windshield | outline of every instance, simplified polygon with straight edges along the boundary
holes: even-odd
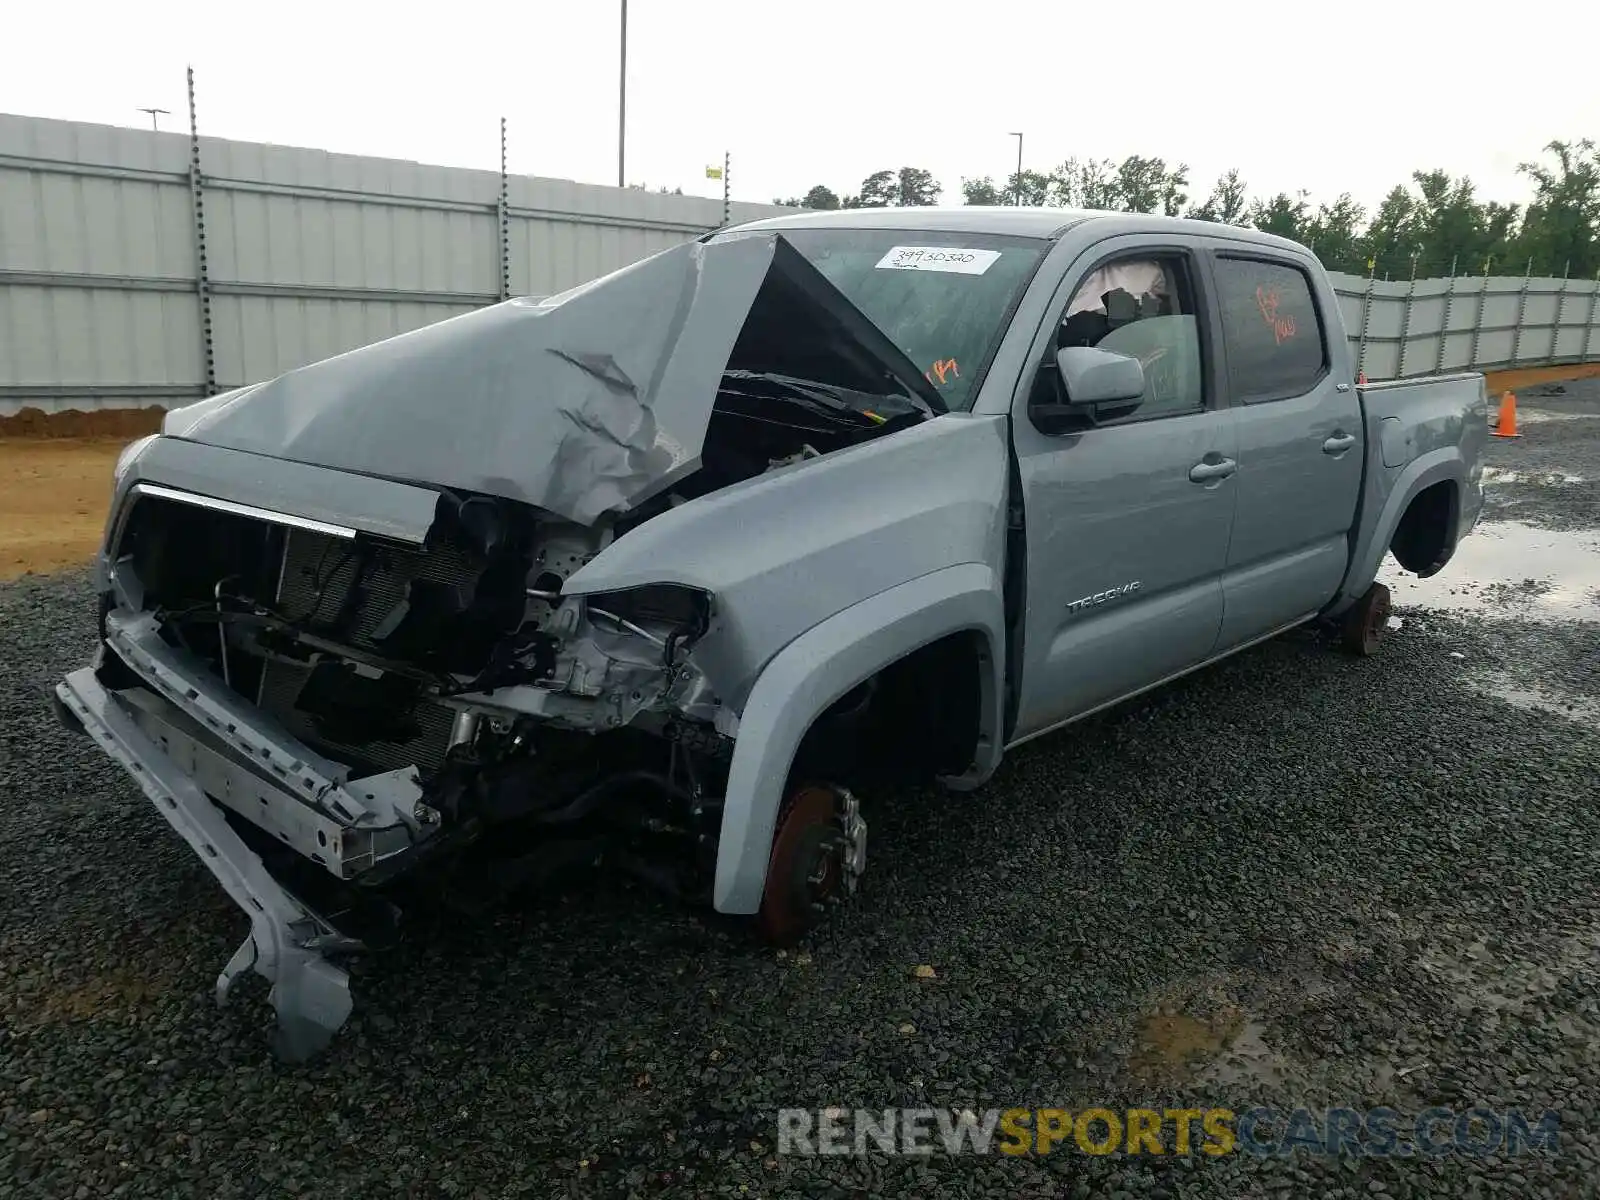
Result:
[[[904,229],[797,228],[780,230],[782,236],[906,354],[924,373],[952,411],[969,409],[1016,299],[1028,282],[1047,245],[1038,239]]]

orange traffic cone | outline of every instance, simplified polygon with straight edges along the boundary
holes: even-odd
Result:
[[[1497,427],[1493,432],[1494,436],[1504,438],[1515,438],[1521,436],[1516,430],[1516,398],[1514,392],[1507,390],[1503,394],[1500,402]]]

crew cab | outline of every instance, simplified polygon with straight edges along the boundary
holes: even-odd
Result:
[[[218,981],[219,1001],[244,969],[271,979],[281,1054],[299,1059],[323,1047],[352,1010],[341,954],[378,942],[395,919],[402,880],[426,880],[474,905],[572,868],[612,867],[791,941],[855,888],[867,861],[861,802],[911,778],[979,789],[1008,749],[1298,625],[1322,621],[1360,654],[1377,648],[1388,598],[1375,579],[1386,553],[1422,576],[1441,570],[1479,517],[1488,405],[1476,374],[1358,386],[1330,281],[1305,247],[1252,230],[1120,213],[965,208],[813,212],[720,231],[554,297],[509,301],[184,407],[121,456],[98,572],[102,642],[94,661],[58,685],[58,712],[124,767],[249,916],[251,932]]]

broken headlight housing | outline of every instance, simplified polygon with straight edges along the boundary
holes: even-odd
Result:
[[[710,627],[711,599],[706,593],[683,585],[651,584],[612,592],[591,594],[584,597],[584,607],[589,620],[599,626],[632,633],[659,645],[663,652],[663,664],[670,672],[681,660],[681,654]]]

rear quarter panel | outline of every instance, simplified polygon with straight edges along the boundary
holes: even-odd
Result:
[[[1366,473],[1348,574],[1331,611],[1337,613],[1360,597],[1375,578],[1408,504],[1424,489],[1447,480],[1455,485],[1451,547],[1474,527],[1482,510],[1482,455],[1488,439],[1488,400],[1484,377],[1478,374],[1455,375],[1368,385],[1360,389],[1366,437]]]

